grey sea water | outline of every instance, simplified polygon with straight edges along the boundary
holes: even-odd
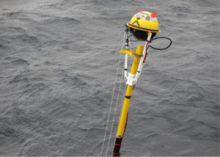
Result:
[[[121,81],[123,70],[123,56],[117,53],[121,46],[125,25],[135,13],[142,9],[158,13],[158,18],[162,32],[156,36],[170,37],[173,41],[173,45],[167,50],[162,51],[150,50],[145,67],[133,93],[129,113],[128,124],[121,148],[121,156],[219,156],[219,26],[219,0],[132,0],[38,0],[34,1],[26,0],[0,0],[0,156],[110,156],[112,152],[121,108],[123,101],[125,86],[124,80]],[[138,44],[134,42],[134,48]]]

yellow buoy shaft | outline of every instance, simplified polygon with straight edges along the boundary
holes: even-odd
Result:
[[[121,144],[122,140],[125,130],[127,119],[128,112],[130,103],[130,98],[131,100],[132,93],[134,86],[130,85],[127,85],[127,87],[126,91],[123,105],[121,113],[120,119],[116,136],[115,147],[114,146],[113,156],[118,156],[119,154]],[[134,59],[132,65],[130,73],[132,75],[136,75],[141,56],[143,51],[143,47],[142,45],[138,45],[137,49],[134,55]]]
[[[123,107],[121,113],[120,119],[118,127],[117,135],[115,136],[119,137],[123,137],[126,123],[127,119],[127,116],[129,108],[131,95],[132,95],[133,87],[128,85],[127,88],[124,100]]]

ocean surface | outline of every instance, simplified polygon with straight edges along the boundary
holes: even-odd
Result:
[[[169,49],[161,51],[150,49],[146,64],[134,90],[129,111],[128,124],[120,152],[122,157],[129,156],[219,156],[219,100],[220,94],[219,89],[219,65],[220,11],[219,0],[123,0],[119,1],[110,0],[0,0],[0,156],[107,156],[111,156],[114,145],[114,141],[126,86],[123,77],[124,56],[118,52],[122,44],[125,25],[135,13],[142,9],[152,12],[158,12],[158,19],[160,24],[161,32],[157,37],[169,37],[174,41]],[[137,44],[145,44],[141,42],[134,42],[132,47],[136,49]]]

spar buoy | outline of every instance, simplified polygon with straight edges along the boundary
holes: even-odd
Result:
[[[123,48],[118,52],[126,54],[125,55],[124,68],[124,76],[127,87],[125,94],[124,101],[118,126],[114,147],[113,154],[113,156],[118,156],[120,155],[120,151],[122,140],[124,136],[126,125],[127,124],[128,112],[131,98],[133,90],[137,82],[147,58],[148,51],[150,47],[157,50],[162,50],[166,49],[170,47],[172,43],[172,40],[166,37],[162,37],[154,38],[156,34],[161,32],[159,27],[159,23],[157,19],[157,13],[153,13],[146,11],[141,10],[137,13],[136,13],[126,25],[126,27],[124,37],[124,44]],[[156,48],[151,46],[152,41],[157,39],[161,39],[162,38],[169,39],[170,43],[167,47],[160,49],[162,48]],[[130,36],[134,36],[138,41],[144,41],[146,42],[144,46],[140,45],[138,45],[136,50],[132,50],[130,45],[132,41]],[[128,73],[128,56],[134,56],[133,62],[130,71],[130,73]]]

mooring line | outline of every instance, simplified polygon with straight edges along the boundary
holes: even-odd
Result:
[[[121,60],[121,55],[122,57],[121,52],[119,56],[119,57],[117,70],[115,78],[114,87],[112,92],[112,96],[109,110],[108,115],[106,126],[105,133],[102,146],[101,153],[101,157],[102,157],[104,147],[104,143],[106,138],[107,131],[109,120],[110,115],[113,102],[115,90],[117,80],[118,76],[118,74],[120,66]],[[124,46],[125,42],[125,40],[123,39],[121,47],[121,50]],[[125,34],[124,35],[125,37]]]
[[[106,157],[107,157],[108,153],[107,155],[108,152],[109,146],[111,140],[110,140],[112,135],[113,125],[114,125],[115,117],[117,110],[118,106],[118,102],[120,94],[122,81],[123,79],[122,80],[123,76],[123,73],[120,80],[120,83],[117,97],[116,104],[113,117],[113,121],[111,127],[109,138],[109,141],[107,146]]]
[[[104,137],[101,151],[101,155],[100,156],[102,157],[104,145],[106,137],[107,131],[109,120],[110,115],[112,107],[113,101],[115,90],[117,80],[118,76],[118,75],[120,64],[121,56],[122,56],[120,53],[119,58],[118,65],[115,79],[114,86],[112,93],[112,96],[109,110],[108,115],[106,126],[105,130],[105,134]]]

